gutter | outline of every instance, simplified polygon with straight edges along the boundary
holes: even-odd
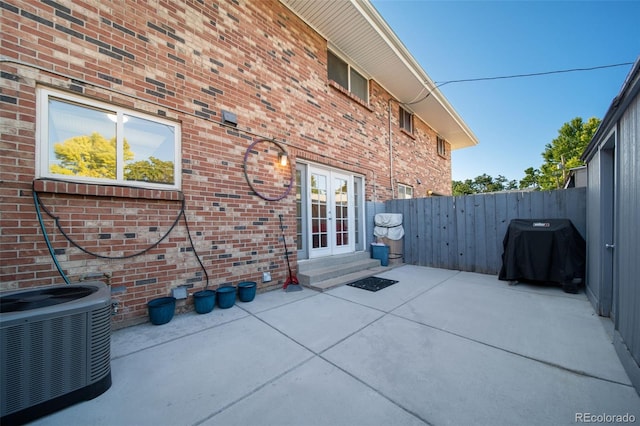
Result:
[[[607,134],[612,127],[620,118],[620,117],[626,110],[631,101],[640,93],[640,55],[636,60],[623,85],[618,95],[613,100],[610,106],[591,140],[580,157],[580,160],[586,163],[594,156],[598,149],[598,145],[603,137]]]

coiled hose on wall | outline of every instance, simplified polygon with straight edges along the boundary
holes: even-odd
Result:
[[[93,252],[83,247],[69,236],[62,227],[58,216],[56,216],[44,206],[35,187],[36,179],[32,183],[32,192],[37,218],[51,257],[59,273],[62,277],[66,284],[70,284],[70,280],[64,272],[56,256],[48,235],[42,216],[41,210],[45,212],[54,222],[57,228],[64,237],[75,247],[85,253],[94,257],[104,259],[119,260],[131,258],[145,254],[149,251],[157,246],[171,233],[178,223],[181,217],[183,218],[191,248],[199,264],[205,275],[206,281],[205,290],[209,285],[209,276],[197,252],[193,241],[191,235],[185,211],[186,204],[184,195],[181,191],[181,206],[178,214],[168,230],[159,240],[142,250],[132,254],[121,256],[108,256]]]

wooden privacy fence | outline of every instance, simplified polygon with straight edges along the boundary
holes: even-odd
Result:
[[[405,231],[403,246],[405,263],[440,268],[490,274],[498,274],[502,264],[503,240],[511,219],[538,219],[569,218],[584,238],[586,234],[586,188],[573,188],[564,190],[532,192],[509,192],[450,197],[435,197],[401,200],[392,200],[385,203],[386,213],[403,213],[403,224]]]

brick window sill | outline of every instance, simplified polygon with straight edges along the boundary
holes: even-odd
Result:
[[[177,201],[182,200],[183,196],[182,192],[175,190],[166,190],[139,188],[122,186],[116,186],[91,184],[61,181],[55,180],[41,180],[39,179],[34,181],[34,189],[38,192],[46,193],[65,194],[106,197],[145,199],[158,200]]]
[[[417,137],[413,134],[404,129],[401,128],[400,131],[405,135],[415,140],[416,138]]]
[[[359,104],[371,112],[374,110],[363,100],[357,96],[353,94],[334,81],[329,79],[329,86],[341,93],[353,101]]]

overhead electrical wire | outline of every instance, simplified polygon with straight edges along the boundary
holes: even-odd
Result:
[[[438,83],[436,87],[440,87],[447,84],[454,83],[467,82],[482,81],[528,77],[564,73],[586,71],[624,66],[634,64],[632,62],[623,63],[583,68],[576,68],[543,72],[520,74],[501,76],[477,78],[455,80],[451,80]]]
[[[434,86],[429,93],[419,100],[408,103],[403,103],[403,105],[413,105],[421,102],[428,98],[435,90],[445,85],[455,83],[485,81],[520,78],[541,76],[564,73],[589,71],[631,65],[635,62],[626,62],[624,63],[612,64],[599,66],[580,68],[575,68],[542,72],[518,74],[502,76],[485,77],[451,80],[440,82],[435,82]]]

